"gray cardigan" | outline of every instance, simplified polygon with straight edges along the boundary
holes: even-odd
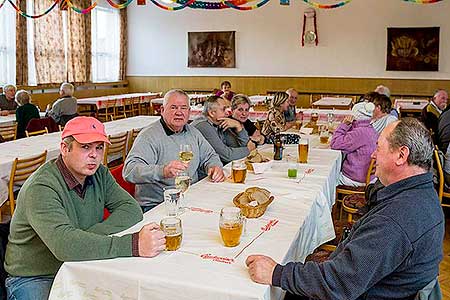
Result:
[[[292,293],[306,296],[316,299],[363,299],[367,300],[400,299],[414,299],[416,293],[438,276],[439,264],[443,257],[444,217],[433,183],[431,172],[405,179],[380,189],[370,203],[369,212],[354,225],[348,238],[340,244],[327,261],[320,263],[310,262],[304,263],[289,263],[285,266],[277,265],[272,276],[272,285],[281,287]]]
[[[226,164],[234,160],[242,159],[250,154],[247,146],[249,139],[247,131],[243,129],[238,133],[231,129],[224,131],[210,121],[206,117],[202,115],[192,122],[192,125],[199,130],[214,149],[218,153],[223,164]]]
[[[178,160],[179,148],[180,144],[190,144],[194,155],[189,164],[188,172],[191,178],[192,183],[199,181],[199,171],[206,175],[208,167],[217,166],[222,166],[219,157],[198,130],[189,125],[185,125],[185,128],[179,133],[170,132],[170,129],[164,128],[161,121],[153,123],[142,131],[138,135],[126,159],[123,171],[123,175],[126,180],[136,184],[135,197],[142,207],[154,207],[163,201],[163,187],[170,185],[174,185],[174,178],[163,178],[163,169],[166,164],[171,161]]]

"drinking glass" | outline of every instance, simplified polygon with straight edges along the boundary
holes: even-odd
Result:
[[[298,162],[301,163],[307,163],[309,148],[309,140],[306,138],[302,137],[299,142],[298,147]]]
[[[166,210],[166,214],[169,216],[177,216],[178,214],[179,206],[180,204],[181,190],[175,186],[168,186],[164,188],[164,199]]]
[[[221,209],[220,216],[219,227],[223,243],[227,247],[234,247],[239,245],[241,236],[243,231],[244,223],[244,217],[241,213],[240,208],[236,207],[226,207]]]
[[[288,178],[293,178],[293,179],[297,178],[297,164],[295,163],[289,163],[288,168]]]
[[[182,162],[188,163],[193,159],[193,155],[192,148],[190,144],[181,144],[180,146],[179,153],[179,157]]]
[[[181,192],[182,199],[182,203],[180,205],[183,209],[186,208],[186,193],[190,186],[191,182],[191,178],[187,172],[183,171],[178,174],[175,178],[175,185]]]
[[[165,217],[167,218],[163,218],[160,222],[160,226],[161,230],[165,233],[166,237],[165,236],[166,242],[166,250],[169,251],[174,251],[180,248],[182,241],[182,228],[181,219],[180,219],[176,217]]]
[[[324,127],[321,127],[320,132],[320,143],[323,144],[327,144],[329,139],[329,130],[326,126],[322,126]]]
[[[236,161],[232,161],[232,178],[234,183],[244,183],[246,178],[247,168],[247,167],[244,161],[242,160],[238,160]]]

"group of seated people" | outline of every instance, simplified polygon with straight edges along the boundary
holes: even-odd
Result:
[[[26,136],[25,132],[29,124],[32,119],[40,119],[39,109],[36,105],[32,104],[32,99],[30,93],[25,90],[17,90],[16,86],[12,85],[5,85],[3,88],[3,94],[0,94],[0,107],[1,111],[8,111],[9,114],[16,114],[17,130],[17,138],[22,138]],[[62,83],[59,90],[60,98],[53,103],[48,105],[46,111],[46,116],[52,119],[56,125],[64,126],[69,120],[77,116],[77,99],[73,97],[74,91],[74,86],[69,83]]]
[[[187,172],[193,184],[205,177],[216,184],[225,180],[223,165],[231,160],[245,157],[256,145],[265,142],[264,134],[270,134],[285,130],[289,123],[284,116],[289,110],[290,97],[297,98],[296,92],[291,89],[291,94],[280,93],[275,96],[269,115],[260,132],[247,122],[250,102],[245,95],[235,95],[231,102],[232,116],[225,117],[225,105],[221,97],[213,96],[205,103],[203,117],[189,124],[190,103],[188,95],[183,90],[171,90],[165,94],[160,119],[142,130],[137,137],[124,163],[123,176],[127,181],[136,184],[135,199],[121,189],[102,162],[105,143],[109,143],[103,124],[92,117],[76,117],[68,122],[63,130],[59,157],[42,166],[25,182],[18,196],[17,205],[11,224],[11,231],[6,251],[5,268],[9,275],[6,282],[9,299],[47,299],[55,275],[63,262],[102,259],[118,257],[154,257],[165,249],[165,235],[156,223],[147,224],[138,232],[117,237],[110,234],[119,232],[142,220],[142,214],[163,202],[163,188],[173,184],[175,177],[181,172]],[[352,228],[349,237],[339,245],[332,257],[327,262],[291,262],[282,266],[267,256],[251,255],[246,260],[250,278],[258,283],[276,286],[305,299],[413,299],[416,293],[436,278],[442,256],[443,216],[430,174],[433,147],[429,133],[418,121],[411,119],[388,122],[389,98],[377,93],[372,101],[364,100],[353,107],[354,117],[346,119],[337,129],[331,143],[332,148],[340,149],[352,161],[366,155],[376,158],[379,182],[367,217]],[[343,167],[344,180],[360,182],[362,178],[344,170],[366,167],[363,162],[353,163]],[[179,160],[178,151],[181,144],[191,144],[193,158],[188,164]],[[110,216],[103,221],[103,208],[110,210]],[[376,130],[372,124],[378,121]]]

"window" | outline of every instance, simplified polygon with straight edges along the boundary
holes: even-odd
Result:
[[[16,14],[15,10],[10,7],[3,7],[3,9],[0,9],[0,71],[0,86],[7,84],[15,84],[16,80],[16,68],[15,70],[16,62],[16,37],[15,33],[16,21]]]
[[[99,5],[91,12],[92,18],[92,78],[93,82],[119,81],[120,48],[120,10],[110,7],[102,7]]]

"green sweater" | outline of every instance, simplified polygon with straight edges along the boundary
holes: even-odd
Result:
[[[142,220],[142,212],[136,201],[124,190],[117,184],[107,168],[101,165],[95,174],[90,177],[92,183],[87,186],[84,199],[80,198],[74,190],[69,190],[65,181],[54,160],[46,163],[33,174],[25,183],[19,192],[16,209],[11,222],[11,230],[7,247],[5,261],[5,269],[11,276],[54,276],[63,262],[68,261],[79,261],[132,256],[132,234],[120,237],[107,235],[119,232]],[[113,213],[107,219],[102,221],[104,207]]]

